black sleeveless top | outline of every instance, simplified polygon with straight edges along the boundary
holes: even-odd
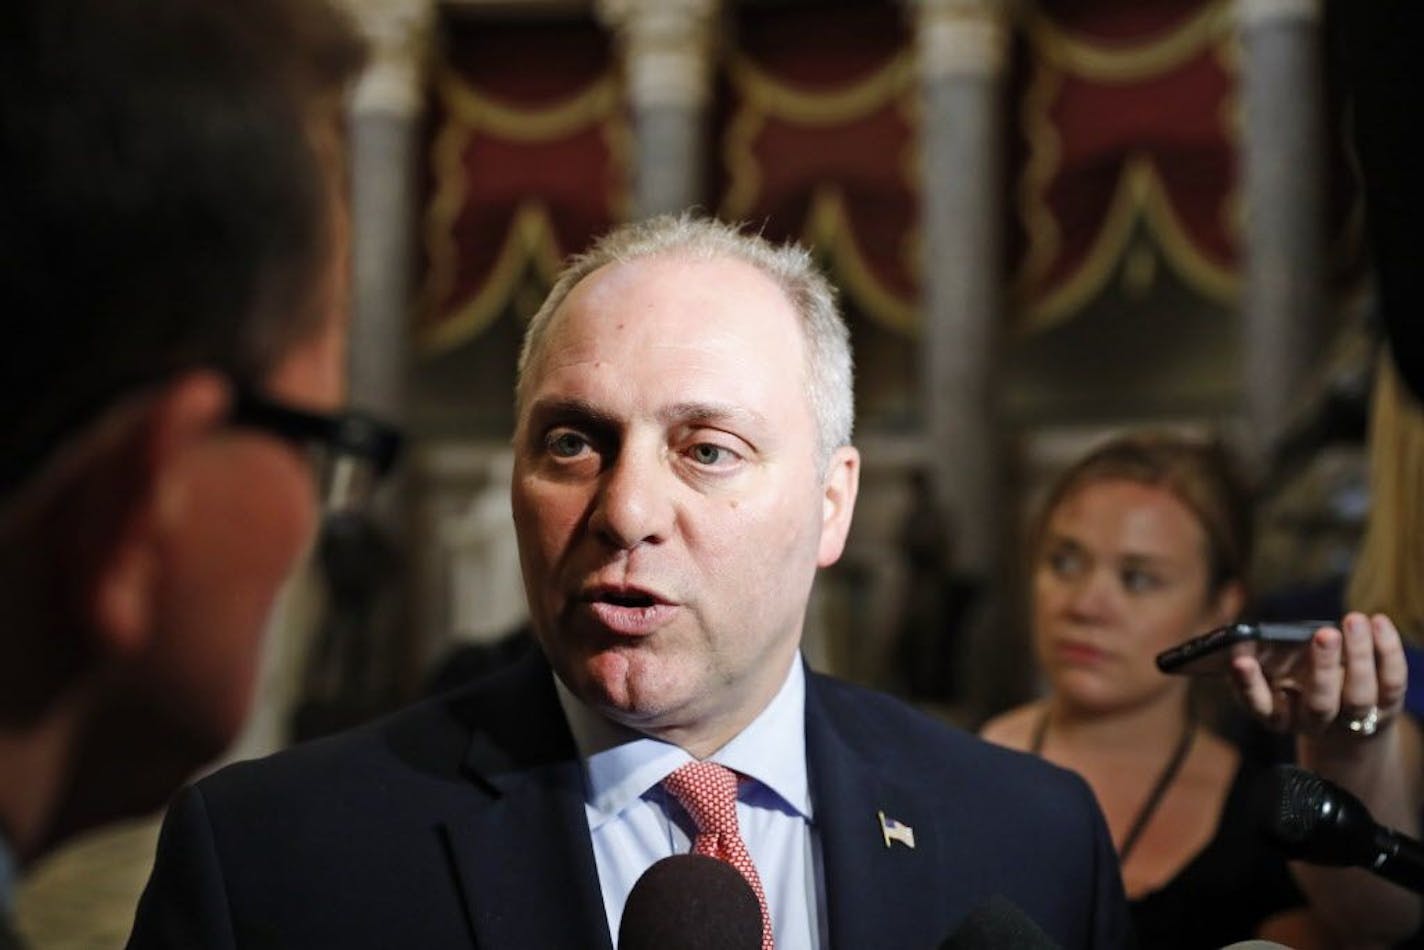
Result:
[[[1285,862],[1261,832],[1252,799],[1255,785],[1264,767],[1244,763],[1238,769],[1225,800],[1217,831],[1205,847],[1173,878],[1161,888],[1128,903],[1141,950],[1214,950],[1234,942],[1251,939],[1263,921],[1283,910],[1304,906],[1307,902],[1291,876]]]

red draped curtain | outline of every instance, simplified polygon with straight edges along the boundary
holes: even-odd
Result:
[[[426,352],[449,349],[479,334],[508,307],[518,287],[531,276],[547,285],[564,257],[625,217],[629,130],[619,74],[609,37],[595,22],[531,21],[510,23],[473,19],[450,23],[434,77],[428,164],[430,183],[424,230],[427,275],[417,332]]]
[[[1237,58],[1229,0],[1159,0],[1151,4],[1082,0],[1041,4],[1025,18],[1025,81],[1015,106],[1023,159],[1016,170],[1014,202],[1020,229],[1011,270],[1021,329],[1038,330],[1069,317],[1098,296],[1121,269],[1134,239],[1144,235],[1182,283],[1210,300],[1226,304],[1236,298],[1241,209],[1238,181],[1239,105],[1237,99]],[[1126,281],[1151,282],[1146,265],[1124,272]]]
[[[1151,285],[1159,259],[1183,285],[1210,303],[1229,306],[1236,300],[1243,210],[1239,184],[1239,56],[1229,0],[1045,0],[1025,8],[1017,27],[1020,53],[1007,100],[1009,263],[1015,312],[1020,328],[1031,332],[1070,319],[1117,281]],[[750,221],[772,238],[796,238],[817,247],[857,310],[894,333],[913,336],[919,314],[920,232],[919,87],[908,15],[900,2],[737,6],[719,55],[717,102],[711,122],[709,204],[724,219]],[[446,350],[482,332],[532,277],[546,285],[562,257],[626,217],[631,135],[616,57],[609,33],[591,18],[579,21],[470,19],[449,24],[433,86],[425,249],[428,274],[417,332],[428,350]],[[1337,131],[1333,135],[1332,231],[1336,269],[1359,276],[1358,207]]]
[[[797,238],[818,249],[829,262],[837,282],[865,315],[901,332],[913,332],[918,312],[918,247],[917,84],[903,9],[896,3],[750,8],[740,10],[723,65],[723,99],[715,138],[721,158],[716,207],[723,219],[751,221],[772,238]]]

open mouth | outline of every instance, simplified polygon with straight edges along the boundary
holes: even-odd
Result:
[[[660,602],[656,598],[646,592],[629,590],[630,591],[604,591],[598,592],[593,596],[592,601],[607,603],[622,607],[641,608],[653,606]]]
[[[668,600],[648,590],[636,587],[591,586],[583,591],[580,599],[590,603],[600,603],[625,608],[646,608],[669,604]]]
[[[678,607],[654,593],[636,588],[597,587],[585,591],[581,598],[594,618],[607,630],[626,635],[644,635],[652,632],[671,620],[678,613]]]

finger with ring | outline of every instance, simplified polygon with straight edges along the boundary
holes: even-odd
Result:
[[[1366,737],[1374,735],[1377,731],[1381,721],[1380,710],[1377,705],[1371,705],[1363,714],[1351,717],[1345,720],[1345,726],[1351,733]]]

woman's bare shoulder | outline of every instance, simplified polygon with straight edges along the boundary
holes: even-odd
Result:
[[[1015,708],[1000,714],[988,720],[980,729],[980,736],[988,741],[1011,748],[1026,751],[1030,747],[1036,727],[1043,713],[1043,701],[1036,701]]]

